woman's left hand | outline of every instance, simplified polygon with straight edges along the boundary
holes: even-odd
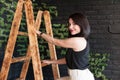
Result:
[[[53,60],[42,60],[42,62],[48,64],[52,64],[53,62]]]

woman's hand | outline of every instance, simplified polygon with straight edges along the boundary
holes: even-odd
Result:
[[[33,29],[36,34],[39,35],[42,33],[41,31],[37,30],[35,28]]]
[[[37,35],[40,35],[41,32],[37,30],[35,31]]]
[[[41,36],[43,33],[41,31],[35,30],[36,34],[39,36]]]
[[[42,60],[43,63],[49,64],[53,64],[54,61],[52,60]]]
[[[66,62],[65,58],[60,58],[62,59],[54,60],[42,60],[43,63],[50,64],[66,64]]]

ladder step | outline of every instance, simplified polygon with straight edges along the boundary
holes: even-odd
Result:
[[[12,63],[24,61],[30,61],[31,59],[31,57],[29,57],[23,56],[25,57],[20,57],[14,58],[12,59]]]
[[[44,67],[50,64],[42,63],[42,65],[41,63],[42,67]]]
[[[19,31],[18,34],[19,35],[28,36],[28,33]]]

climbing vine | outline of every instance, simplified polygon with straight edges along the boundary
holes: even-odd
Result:
[[[108,80],[106,76],[105,76],[103,72],[108,64],[106,63],[110,60],[109,59],[110,54],[106,53],[90,53],[90,61],[89,59],[90,63],[90,69],[96,78],[99,78],[101,80]]]

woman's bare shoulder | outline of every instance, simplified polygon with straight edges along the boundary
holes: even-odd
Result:
[[[87,42],[85,38],[83,37],[75,37],[73,40],[75,44],[76,47],[73,49],[76,51],[80,51],[84,49],[85,49],[85,48],[87,44]]]

